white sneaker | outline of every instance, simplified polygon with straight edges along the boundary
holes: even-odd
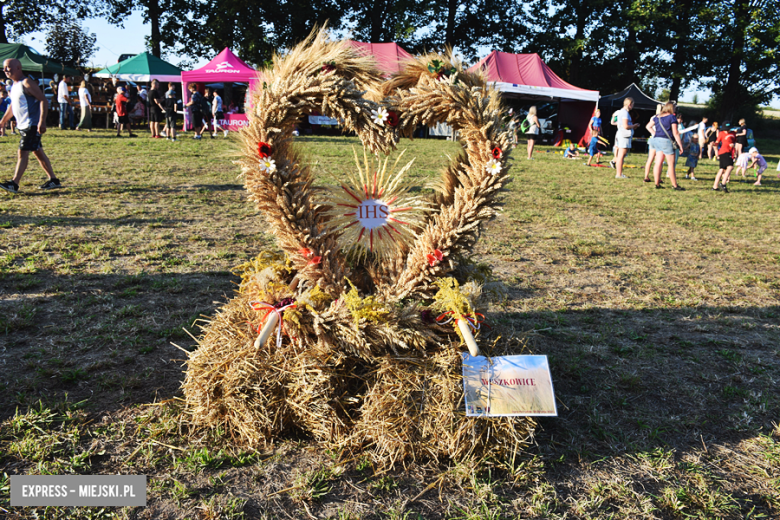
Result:
[[[215,133],[212,133],[212,137],[217,137],[217,132],[213,132]]]
[[[690,180],[694,181],[698,181],[697,177],[696,179],[695,176],[691,176],[690,179]]]
[[[615,175],[617,176],[614,178],[623,179],[627,179],[628,177],[623,174],[619,175]]]
[[[228,130],[224,130],[224,137],[227,138],[228,136]]]

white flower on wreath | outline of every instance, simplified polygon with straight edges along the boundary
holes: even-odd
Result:
[[[380,108],[377,110],[372,110],[372,119],[375,123],[379,125],[383,125],[387,122],[388,118],[388,111],[384,108]]]
[[[261,171],[266,172],[270,174],[276,171],[276,166],[274,160],[267,157],[260,159],[260,167]]]
[[[498,160],[494,159],[492,159],[487,163],[486,168],[486,169],[491,175],[495,175],[501,172],[501,164]]]

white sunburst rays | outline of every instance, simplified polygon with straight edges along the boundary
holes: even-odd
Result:
[[[405,177],[413,164],[414,158],[396,172],[399,163],[405,152],[401,152],[389,169],[389,157],[381,160],[367,154],[364,149],[362,165],[355,149],[353,149],[357,173],[347,174],[340,185],[328,189],[329,225],[330,231],[339,234],[338,242],[343,250],[360,258],[371,253],[380,261],[397,253],[403,244],[410,245],[424,225],[426,213],[432,208],[425,198],[409,194],[411,187]]]

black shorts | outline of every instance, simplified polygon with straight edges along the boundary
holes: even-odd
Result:
[[[130,124],[129,115],[126,115],[122,116],[118,115],[118,123],[121,124],[125,125]]]
[[[214,116],[214,118],[218,120],[222,120],[224,117],[224,112],[220,111],[218,111]]]
[[[203,118],[203,113],[199,111],[193,111],[192,114],[192,122],[193,126],[198,127],[202,126],[204,117]]]
[[[734,161],[731,152],[727,152],[718,156],[719,162],[719,168],[725,169],[734,165]]]
[[[740,136],[736,138],[736,144],[740,144],[744,147],[748,146],[748,141],[746,136]]]
[[[162,112],[157,108],[152,108],[149,112],[149,121],[152,122],[158,122],[158,123],[162,121]]]
[[[26,129],[19,129],[20,139],[19,150],[35,152],[42,147],[41,142],[41,136],[38,132],[37,126]]]
[[[525,137],[530,141],[534,141],[538,139],[539,135],[540,134],[525,134]]]
[[[712,133],[707,139],[708,144],[709,143],[713,143],[716,141],[717,137],[716,133]]]
[[[175,126],[177,117],[177,115],[175,112],[171,114],[166,113],[166,124],[170,127],[171,127]]]

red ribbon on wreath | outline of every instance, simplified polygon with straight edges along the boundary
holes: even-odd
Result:
[[[479,330],[481,326],[481,324],[485,322],[485,316],[480,313],[473,313],[471,316],[467,315],[462,315],[463,318],[475,332]],[[443,325],[451,322],[455,318],[454,311],[448,311],[436,317],[436,322]]]
[[[264,302],[260,302],[254,301],[249,303],[252,309],[259,312],[265,310],[266,310],[265,314],[262,317],[260,323],[257,328],[257,333],[260,334],[261,330],[269,315],[275,313],[278,317],[277,338],[276,340],[277,348],[281,348],[281,336],[283,329],[283,325],[282,312],[290,308],[295,308],[296,304],[294,298],[284,298],[275,304],[271,304]]]

